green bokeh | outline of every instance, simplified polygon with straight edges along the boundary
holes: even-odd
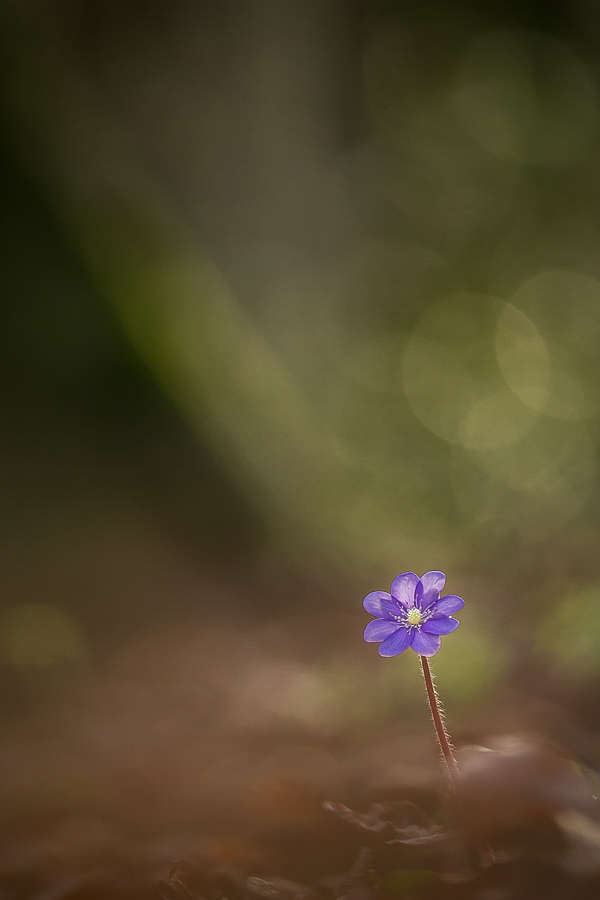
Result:
[[[600,585],[591,585],[572,593],[558,603],[553,611],[542,624],[538,640],[540,650],[545,654],[549,655],[552,661],[565,671],[577,677],[597,676],[600,671],[600,655],[598,651],[600,644]]]

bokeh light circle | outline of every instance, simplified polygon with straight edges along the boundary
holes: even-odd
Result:
[[[505,349],[500,363],[506,378],[524,401],[543,408],[546,414],[557,418],[576,420],[595,416],[600,410],[600,400],[596,386],[600,371],[598,348],[600,341],[600,283],[584,274],[549,268],[521,284],[512,296],[513,306],[530,320],[528,337],[525,326],[521,326],[521,343],[530,355],[527,365],[530,371],[528,385],[525,377],[520,387],[516,386],[516,367],[509,362],[510,351]],[[504,321],[512,320],[514,333],[517,316],[512,312]],[[542,399],[545,390],[547,394],[542,404],[533,401]],[[545,352],[540,339],[549,353],[545,361]],[[539,337],[533,333],[532,327],[537,330]]]
[[[458,111],[470,135],[492,154],[514,162],[547,166],[563,165],[575,160],[588,143],[596,124],[596,92],[592,77],[583,61],[564,43],[552,36],[522,29],[499,29],[481,35],[472,43],[462,62],[454,95]]]
[[[514,534],[524,543],[535,542],[559,531],[579,513],[593,491],[596,477],[596,460],[593,444],[587,431],[581,424],[540,417],[535,427],[517,443],[504,448],[480,448],[478,452],[456,450],[451,468],[453,484],[458,507],[467,526],[477,529],[487,525],[499,538]]]
[[[497,360],[501,371],[506,381],[516,395],[523,403],[537,410],[543,410],[547,400],[550,376],[550,361],[548,349],[537,328],[524,313],[508,302],[503,308],[498,320],[495,339]]]
[[[403,359],[402,376],[405,393],[415,415],[429,430],[450,443],[472,448],[507,446],[517,441],[534,425],[537,414],[509,389],[498,366],[494,349],[494,338],[500,302],[484,295],[460,293],[429,308],[416,326],[407,343]]]

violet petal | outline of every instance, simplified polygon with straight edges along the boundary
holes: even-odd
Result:
[[[430,634],[415,629],[415,633],[412,642],[412,649],[420,655],[429,657],[437,653],[441,646],[441,636]]]
[[[429,571],[422,576],[421,581],[423,586],[422,601],[422,608],[425,609],[430,607],[438,599],[440,591],[443,589],[446,579],[444,573],[437,571]]]
[[[388,618],[397,615],[399,610],[396,604],[389,593],[381,591],[375,591],[368,594],[363,601],[363,606],[366,611],[375,616],[384,617]]]
[[[413,635],[405,627],[399,627],[397,631],[383,640],[379,647],[379,654],[384,657],[389,657],[397,655],[401,653],[411,645]]]
[[[364,631],[364,640],[368,642],[380,642],[397,631],[400,627],[398,623],[384,618],[377,618],[368,623]]]
[[[392,583],[391,588],[391,596],[405,607],[410,607],[415,605],[415,592],[419,582],[418,576],[412,572],[406,572],[397,576]]]
[[[433,618],[422,625],[422,630],[429,634],[442,635],[451,633],[460,625],[459,621],[445,616]]]
[[[462,609],[464,605],[464,600],[456,595],[448,595],[441,598],[433,605],[432,610],[434,616],[443,615],[450,615]]]

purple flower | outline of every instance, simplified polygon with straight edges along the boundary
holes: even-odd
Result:
[[[424,574],[420,580],[414,572],[406,572],[396,577],[391,586],[391,593],[376,591],[369,594],[364,598],[363,605],[367,612],[377,617],[366,626],[363,639],[368,642],[380,642],[379,654],[384,657],[392,657],[411,647],[417,654],[429,657],[437,653],[441,645],[441,635],[449,634],[458,627],[459,622],[450,616],[464,607],[464,600],[456,595],[447,595],[440,598],[440,593],[445,583],[445,576],[442,572],[431,571]]]

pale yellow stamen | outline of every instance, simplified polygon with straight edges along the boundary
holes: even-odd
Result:
[[[407,617],[407,620],[409,625],[415,626],[420,624],[422,620],[422,614],[420,610],[414,607],[409,610]]]

